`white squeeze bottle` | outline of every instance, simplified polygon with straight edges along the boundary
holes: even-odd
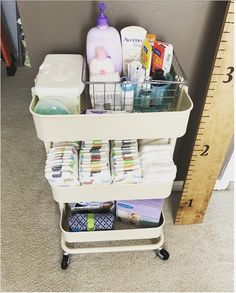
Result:
[[[106,74],[115,72],[114,63],[112,59],[108,58],[105,50],[103,47],[97,47],[96,50],[96,58],[93,58],[90,63],[89,67],[90,75],[95,74]]]
[[[96,47],[103,47],[106,51],[108,59],[109,57],[114,63],[115,67],[115,71],[121,73],[122,69],[122,52],[120,36],[118,31],[114,28],[108,25],[108,17],[104,14],[105,10],[105,3],[99,3],[98,6],[99,10],[99,14],[97,20],[97,26],[90,29],[87,35],[86,49],[87,55],[87,61],[89,66],[92,59],[96,58]]]

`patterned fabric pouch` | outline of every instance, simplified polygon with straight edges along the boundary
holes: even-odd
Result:
[[[69,218],[69,231],[74,232],[86,231],[103,230],[111,230],[113,227],[115,219],[114,215],[110,213],[77,213]]]

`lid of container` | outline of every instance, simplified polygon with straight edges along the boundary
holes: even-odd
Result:
[[[75,98],[80,96],[84,88],[84,84],[82,81],[82,72],[83,58],[81,55],[69,54],[48,54],[39,68],[39,71],[35,80],[35,94],[40,98],[51,96],[59,96],[70,97]]]
[[[156,35],[154,34],[148,34],[147,33],[146,38],[149,42],[155,42],[156,40]]]

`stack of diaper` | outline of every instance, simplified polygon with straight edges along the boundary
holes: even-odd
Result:
[[[60,186],[75,186],[80,185],[78,178],[78,150],[79,146],[78,143],[62,142],[60,143],[55,143],[48,153],[45,168],[45,176],[51,185]]]
[[[80,182],[85,185],[88,184],[110,184],[112,180],[111,178],[109,162],[109,141],[105,140],[92,140],[90,141],[83,141],[81,144],[81,148],[79,158],[79,174]]]
[[[143,178],[143,182],[147,183],[162,182],[166,182],[173,181],[175,178],[177,169],[172,159],[172,146],[168,143],[168,139],[157,139],[153,140],[139,140],[139,151],[141,162]]]
[[[113,183],[139,183],[141,180],[141,169],[139,156],[138,151],[137,140],[115,140],[111,142],[111,163],[112,169]]]

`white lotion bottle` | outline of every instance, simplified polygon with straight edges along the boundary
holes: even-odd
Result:
[[[130,26],[122,29],[121,32],[122,45],[123,53],[123,74],[127,76],[127,67],[129,63],[135,60],[136,61],[141,61],[141,53],[143,41],[145,40],[147,33],[147,32],[144,28],[137,26]]]
[[[107,53],[107,57],[111,58],[114,63],[115,67],[115,71],[121,73],[122,69],[122,52],[120,36],[118,31],[114,28],[108,25],[108,17],[104,14],[105,10],[105,3],[98,3],[99,10],[99,14],[97,20],[97,26],[90,29],[87,35],[86,47],[87,61],[88,65],[90,65],[91,60],[96,57],[96,48],[100,47],[104,47]]]
[[[107,55],[105,50],[103,47],[99,47],[97,48],[96,49],[96,58],[92,59],[89,66],[90,71],[90,75],[97,74],[103,74],[114,73],[115,71],[114,62],[109,58],[107,58]]]

